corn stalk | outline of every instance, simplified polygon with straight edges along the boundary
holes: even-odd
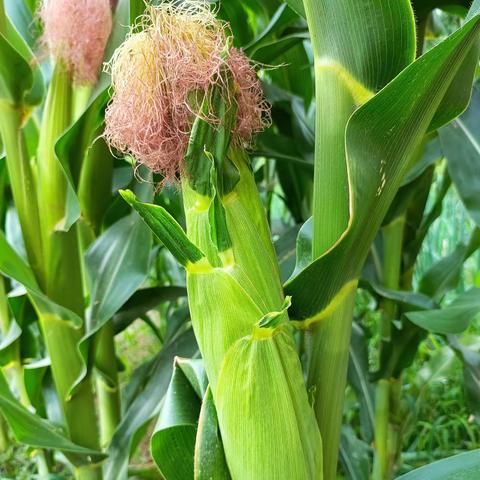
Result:
[[[472,8],[469,23],[457,33],[415,62],[415,24],[410,2],[402,1],[381,5],[376,2],[316,2],[305,0],[302,5],[294,1],[291,5],[306,16],[312,40],[316,81],[316,100],[317,108],[312,263],[287,284],[287,291],[292,297],[292,315],[305,330],[313,330],[313,344],[309,375],[309,383],[315,395],[315,408],[324,446],[324,479],[335,479],[342,409],[344,390],[354,291],[365,257],[398,188],[426,134],[460,113],[468,102],[474,65],[478,54],[475,48],[478,32],[478,1]],[[457,87],[457,74],[461,69],[464,79],[456,102],[449,103],[449,92]],[[313,296],[311,285],[320,285]],[[412,99],[400,105],[399,98]],[[423,91],[413,89],[421,83]]]
[[[57,63],[48,92],[41,126],[38,155],[39,202],[46,208],[40,220],[46,264],[46,278],[45,293],[54,301],[82,317],[84,310],[83,286],[79,244],[76,226],[68,226],[68,182],[55,153],[55,142],[71,122],[71,80],[61,63]],[[52,360],[52,370],[71,439],[78,444],[94,449],[99,447],[93,392],[90,377],[83,379],[72,394],[72,388],[82,376],[85,368],[77,347],[83,335],[83,328],[74,326],[63,320],[49,314],[40,314],[40,320],[48,351]],[[78,474],[79,478],[101,478],[101,472],[94,466],[91,472],[85,467]]]

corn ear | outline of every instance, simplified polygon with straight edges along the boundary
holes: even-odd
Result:
[[[275,329],[257,327],[253,334],[238,340],[225,357],[219,377],[216,402],[219,421],[223,432],[230,432],[222,437],[228,464],[234,477],[247,480],[266,479],[280,479],[301,480],[322,478],[322,461],[317,452],[321,450],[321,440],[313,412],[309,405],[300,366],[288,325],[284,324]]]
[[[289,299],[285,300],[280,280],[279,270],[266,219],[246,153],[241,146],[230,144],[227,126],[231,124],[235,109],[226,107],[221,97],[215,93],[205,101],[213,102],[206,111],[217,113],[223,127],[211,125],[203,117],[198,117],[194,124],[186,157],[186,170],[181,177],[187,228],[187,235],[163,208],[139,203],[131,194],[122,193],[187,270],[187,287],[192,324],[201,352],[217,410],[221,436],[225,447],[226,459],[232,480],[274,479],[279,480],[321,480],[322,474],[321,437],[307,394],[299,358],[295,349],[287,313]]]

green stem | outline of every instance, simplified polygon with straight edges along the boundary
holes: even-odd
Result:
[[[383,237],[384,254],[383,269],[383,283],[386,288],[391,289],[398,289],[400,279],[402,263],[402,257],[403,237],[405,225],[405,217],[401,216],[396,218],[389,224],[384,227],[382,231]],[[397,312],[397,305],[395,301],[390,299],[386,299],[382,302],[383,312],[380,324],[380,333],[382,340],[389,341],[391,337],[391,326]]]
[[[6,159],[9,178],[14,201],[17,210],[30,265],[36,276],[40,286],[44,286],[44,258],[40,230],[40,219],[35,182],[26,146],[24,135],[21,129],[22,123],[22,111],[6,101],[0,101],[0,132],[6,153]]]
[[[390,480],[393,476],[395,464],[401,445],[401,437],[399,425],[401,425],[400,413],[401,397],[401,380],[384,378],[380,380],[377,386],[377,404],[375,414],[375,446],[373,480]],[[405,216],[401,215],[385,226],[382,231],[384,252],[383,265],[383,282],[386,288],[395,290],[399,288],[402,271],[402,256],[405,227]],[[390,342],[392,323],[397,315],[397,305],[395,301],[385,298],[382,303],[382,315],[380,321],[380,333],[382,342]]]
[[[97,139],[83,160],[80,175],[78,194],[82,215],[83,224],[82,237],[82,246],[85,250],[100,232],[103,219],[111,199],[111,192],[113,169],[113,159],[107,146],[103,139]],[[115,350],[113,322],[109,321],[97,334],[96,343],[96,366],[100,373],[97,378],[97,390],[99,402],[99,408],[101,439],[101,446],[107,446],[121,418],[121,408],[120,389],[118,381],[118,369]],[[102,132],[95,132],[94,137],[98,136]]]
[[[110,321],[99,331],[97,339],[98,343],[96,351],[96,363],[97,369],[101,372],[97,378],[97,388],[99,403],[101,442],[102,447],[108,445],[118,425],[121,418],[121,411],[120,390],[114,340],[114,329],[113,322]]]
[[[372,480],[391,480],[394,475],[395,465],[401,451],[401,426],[402,422],[401,413],[401,399],[402,379],[382,379],[378,382],[376,394],[375,423],[375,449],[374,464],[372,476]]]
[[[9,346],[9,364],[3,369],[9,372],[22,404],[26,406],[30,406],[30,401],[26,391],[23,374],[23,368],[21,360],[19,340],[17,340]],[[3,336],[7,335],[11,324],[8,304],[5,287],[5,281],[3,276],[0,276],[0,331]]]
[[[320,322],[313,332],[311,361],[308,373],[308,384],[314,396],[314,409],[322,437],[323,451],[323,480],[335,480],[336,476],[345,391],[346,385],[353,312],[355,300],[355,289],[345,297],[340,305],[331,315]]]
[[[389,413],[389,391],[390,384],[388,380],[382,379],[378,383],[376,392],[375,413],[375,426],[374,430],[375,436],[375,455],[373,472],[372,476],[372,480],[385,480],[388,469],[388,458],[387,449],[388,435]]]
[[[315,27],[317,18],[322,15],[322,7],[313,0],[305,0],[304,4],[314,52],[316,109],[314,189],[313,196],[313,236],[312,253],[315,260],[335,244],[347,227],[349,219],[348,176],[346,163],[345,140],[345,127],[355,107],[355,102],[350,88],[335,68],[326,68],[323,62],[326,52],[319,32]],[[324,480],[336,480],[336,475],[348,362],[355,293],[355,288],[341,302],[334,312],[313,329],[312,351],[308,374],[308,386],[314,393],[314,407],[322,438]]]
[[[77,349],[78,344],[83,335],[82,331],[73,327],[69,322],[52,315],[41,315],[40,320],[47,348],[51,357],[52,371],[58,395],[61,401],[62,406],[70,437],[75,442],[83,446],[95,449],[99,448],[94,401],[90,376],[83,380],[76,388],[72,395],[71,388],[82,374],[84,367]]]
[[[72,226],[68,231],[62,231],[61,226],[65,219],[67,200],[67,179],[55,154],[55,144],[58,138],[71,123],[71,100],[72,90],[70,78],[61,65],[57,64],[50,85],[45,106],[39,140],[38,162],[39,200],[43,207],[41,226],[47,267],[46,294],[53,300],[76,313],[82,318],[84,313],[84,303],[81,261],[76,226]],[[77,328],[68,322],[53,315],[42,314],[40,320],[47,348],[51,359],[53,376],[64,414],[70,437],[75,442],[83,446],[95,449],[99,449],[99,443],[94,398],[90,375],[83,379],[72,394],[71,388],[84,373],[84,364],[78,350],[78,345],[84,333],[83,327]],[[85,472],[91,468],[91,478],[101,478],[101,474],[96,467],[82,467],[82,478],[87,478]]]
[[[8,427],[2,415],[0,413],[0,453],[1,453],[5,452],[8,448],[10,444],[8,432]]]

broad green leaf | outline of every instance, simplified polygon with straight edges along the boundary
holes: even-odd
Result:
[[[286,27],[298,18],[291,9],[287,9],[287,4],[283,3],[278,8],[272,16],[267,26],[256,36],[254,40],[244,47],[245,54],[250,58],[253,58],[256,51],[272,41],[273,37],[278,39],[278,37]]]
[[[480,418],[480,353],[460,343],[457,337],[450,335],[447,338],[450,346],[461,359],[463,366],[463,373],[465,397],[471,410],[477,418]]]
[[[476,16],[454,34],[410,65],[382,90],[353,114],[348,123],[346,134],[347,157],[351,202],[349,226],[334,247],[314,262],[286,285],[287,293],[292,296],[293,317],[301,319],[319,317],[321,311],[329,305],[338,293],[348,282],[356,279],[373,240],[390,204],[408,168],[410,156],[423,139],[445,94],[468,55],[477,44],[479,29],[479,20]],[[480,1],[474,4],[472,12],[478,14],[480,10]],[[398,98],[410,98],[416,100],[408,103],[399,102]],[[456,112],[456,108],[449,111],[453,116]],[[313,290],[306,285],[319,286]]]
[[[122,331],[129,326],[132,322],[164,302],[173,302],[187,295],[185,287],[171,286],[154,287],[137,290],[131,297],[113,317],[114,326],[116,334]]]
[[[186,267],[191,264],[193,265],[205,258],[203,253],[189,240],[181,227],[171,215],[162,207],[150,204],[146,204],[138,201],[133,193],[129,191],[120,191],[123,198],[133,207],[155,234],[164,244],[174,256],[180,264]]]
[[[295,11],[300,15],[304,17],[305,17],[305,11],[304,7],[303,2],[302,0],[287,0],[287,4]]]
[[[30,106],[39,104],[44,94],[44,84],[43,77],[38,66],[34,68],[36,60],[30,48],[7,17],[6,16],[3,28],[0,28],[0,98],[8,100],[18,107],[23,103],[27,106]]]
[[[276,62],[279,56],[284,54],[299,44],[308,39],[308,34],[304,33],[292,33],[292,34],[284,36],[278,39],[273,40],[269,42],[262,42],[262,44],[255,49],[251,55],[252,60],[265,64],[271,64]]]
[[[4,35],[0,34],[0,99],[7,100],[16,105],[20,104],[26,91],[30,88],[33,82],[33,78],[32,71],[27,62],[15,49],[8,41]]]
[[[434,333],[449,334],[457,334],[462,332],[467,329],[470,324],[480,312],[480,289],[474,288],[457,297],[452,303],[443,308],[419,312],[407,312],[405,315],[410,321],[421,327]]]
[[[347,480],[369,480],[371,468],[370,462],[371,450],[368,444],[357,438],[352,428],[348,426],[343,426],[340,445],[340,459],[346,473]]]
[[[313,249],[314,259],[323,254],[335,244],[349,225],[351,217],[351,181],[349,161],[345,162],[346,151],[345,127],[355,109],[364,103],[415,59],[416,43],[414,17],[410,2],[406,0],[397,1],[386,4],[374,0],[322,1],[303,0],[313,46],[316,89],[316,120],[315,181],[313,207],[314,218]]]
[[[113,225],[92,244],[85,255],[85,265],[87,283],[90,295],[90,302],[85,313],[85,334],[81,340],[79,347],[86,365],[91,365],[90,356],[95,352],[90,348],[92,338],[130,297],[146,278],[148,272],[151,241],[151,235],[148,229],[136,214],[131,214]],[[97,368],[102,369],[101,365],[97,364]]]
[[[181,355],[185,357],[191,357],[196,353],[197,347],[192,333],[190,329],[186,332],[180,333],[165,345],[159,354],[149,366],[147,380],[140,392],[131,403],[122,418],[107,450],[108,458],[105,464],[104,473],[104,480],[126,480],[131,446],[133,437],[138,430],[146,424],[158,413],[169,384],[171,376],[173,361],[176,355]]]
[[[313,149],[301,140],[292,136],[293,128],[290,123],[296,123],[296,112],[291,112],[292,119],[288,126],[288,133],[284,131],[276,133],[271,129],[261,134],[257,141],[259,150],[254,154],[276,160],[275,167],[283,193],[285,202],[296,222],[301,223],[310,216],[310,207],[314,168],[313,161]],[[289,106],[292,98],[289,98]]]
[[[151,439],[151,450],[152,456],[163,476],[167,480],[186,480],[194,478],[194,454],[197,425],[201,404],[201,398],[182,368],[182,364],[194,363],[201,364],[201,360],[191,360],[176,358],[172,377],[163,402],[154,432]],[[189,369],[198,370],[198,365],[191,365]],[[203,368],[198,373],[205,375]],[[200,379],[196,379],[197,383],[204,382]]]
[[[97,96],[73,125],[63,133],[57,141],[55,147],[56,154],[66,174],[68,179],[74,190],[77,189],[82,162],[85,155],[95,139],[94,135],[98,134],[98,129],[102,126],[104,119],[104,111],[109,98],[109,94],[107,88],[101,92]]]
[[[366,286],[362,281],[359,286],[364,286],[372,290],[377,294],[384,298],[392,300],[410,309],[412,308],[424,310],[433,309],[438,306],[436,302],[432,300],[429,296],[419,292],[395,290],[389,289],[375,282],[369,282]]]
[[[83,321],[77,314],[68,309],[57,304],[51,300],[41,291],[29,266],[18,255],[8,243],[3,235],[0,231],[0,271],[6,276],[15,280],[24,286],[31,297],[38,311],[44,314],[50,314],[71,323],[74,327],[82,325]]]
[[[449,173],[466,208],[477,225],[480,226],[480,88],[476,86],[473,90],[473,95],[469,109],[451,124],[440,129],[439,133],[444,153],[448,163]]]
[[[461,454],[445,459],[433,463],[415,470],[405,475],[398,477],[397,480],[474,480],[478,480],[480,473],[480,450],[475,450],[470,452]]]
[[[24,366],[23,375],[26,390],[31,403],[34,407],[37,414],[45,418],[47,414],[43,392],[43,383],[51,363],[49,358],[45,358],[34,362],[29,363]]]
[[[457,286],[463,270],[467,249],[465,245],[459,244],[451,254],[441,259],[432,265],[428,271],[424,274],[420,280],[419,287],[419,291],[439,301],[447,291]]]
[[[234,43],[239,47],[250,43],[255,33],[254,30],[255,26],[249,17],[249,13],[242,3],[237,1],[231,2],[218,2],[219,5],[218,10],[218,15],[220,18],[229,22],[234,33]]]
[[[204,395],[198,423],[194,460],[194,476],[195,480],[230,480],[230,474],[226,463],[225,456],[219,430],[218,419],[211,390],[212,389],[208,388]]]
[[[86,272],[90,295],[90,304],[87,310],[86,319],[86,328],[89,335],[93,334],[125,304],[145,279],[148,273],[151,239],[151,235],[149,230],[136,214],[131,214],[113,225],[100,236],[90,247],[85,255]]]
[[[18,441],[36,448],[41,448],[54,449],[63,451],[74,464],[78,465],[97,462],[106,457],[100,452],[88,449],[80,446],[73,443],[53,426],[53,425],[30,412],[17,401],[9,390],[7,382],[2,373],[0,373],[0,410],[8,423]]]

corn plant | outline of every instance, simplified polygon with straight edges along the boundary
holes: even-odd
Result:
[[[479,310],[478,289],[468,290],[449,304],[443,297],[456,286],[463,264],[480,246],[477,227],[468,242],[414,282],[414,273],[421,246],[452,182],[478,226],[478,152],[468,111],[456,121],[469,104],[478,58],[480,2],[447,1],[311,0],[225,1],[214,7],[203,1],[88,1],[50,0],[0,1],[0,130],[9,184],[0,183],[5,230],[0,239],[0,270],[5,277],[0,290],[1,346],[0,411],[7,424],[0,423],[0,444],[9,442],[9,429],[19,441],[34,447],[39,475],[45,478],[59,466],[51,452],[62,451],[67,468],[78,478],[128,478],[130,457],[151,422],[156,421],[149,445],[157,470],[130,468],[130,474],[170,479],[336,479],[339,452],[347,478],[391,479],[400,465],[403,421],[402,374],[429,330],[440,336],[474,370],[473,353],[455,337]],[[139,318],[144,319],[162,344],[157,355],[136,369],[121,395],[114,336]],[[368,372],[364,334],[354,313],[358,285],[376,299],[379,310],[378,372]],[[347,372],[360,404],[365,441],[373,445],[373,467],[369,470],[370,447],[341,427]],[[422,51],[432,25],[432,9],[454,3],[464,18],[458,29]],[[404,478],[426,478],[461,469],[473,479],[479,463],[474,452]],[[275,244],[280,194],[292,228]],[[440,182],[434,180],[435,164],[444,155],[449,165]],[[163,332],[147,314],[154,309],[166,324]],[[39,36],[31,29],[36,9],[40,12]],[[433,206],[426,198],[436,188]],[[361,462],[348,453],[359,450]]]

